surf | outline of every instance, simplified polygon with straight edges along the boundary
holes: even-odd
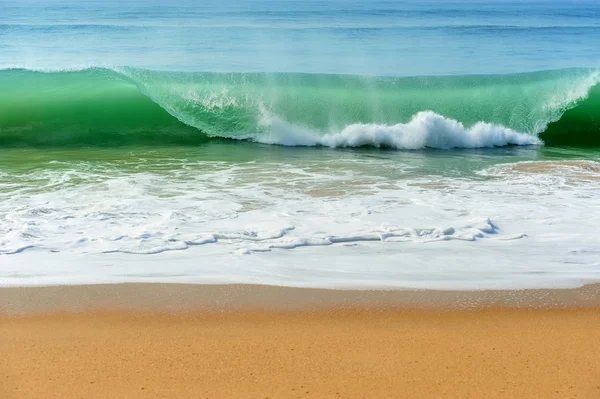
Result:
[[[69,147],[147,145],[199,145],[213,139],[235,139],[282,145],[344,147],[370,146],[403,149],[440,148],[479,148],[512,145],[600,145],[600,71],[593,69],[570,69],[506,75],[484,75],[421,77],[382,77],[289,73],[200,73],[155,71],[124,67],[120,68],[93,68],[65,71],[38,71],[22,69],[0,69],[0,147]]]

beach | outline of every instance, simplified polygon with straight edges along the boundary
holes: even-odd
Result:
[[[600,398],[600,1],[414,0],[216,1],[1,0],[0,17],[0,399],[59,398]]]
[[[17,288],[0,288],[0,396],[4,398],[54,398],[255,397],[569,397],[592,398],[600,396],[600,328],[599,285],[589,285],[579,289],[504,291],[352,291],[233,285],[215,286],[162,284],[123,284],[113,285]]]

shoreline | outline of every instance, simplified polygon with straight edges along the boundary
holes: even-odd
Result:
[[[600,284],[591,284],[575,288],[467,291],[405,290],[347,290],[239,284],[213,285],[153,283],[125,283],[119,284],[79,285],[34,287],[0,287],[0,316],[17,316],[63,312],[110,311],[192,313],[204,312],[261,311],[292,311],[342,309],[389,310],[473,310],[489,308],[531,309],[592,308],[600,306]]]

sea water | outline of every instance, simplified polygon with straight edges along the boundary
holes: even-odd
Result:
[[[600,280],[600,54],[600,4],[594,1],[248,1],[167,1],[83,2],[50,0],[8,1],[0,2],[0,284],[5,286],[123,282],[249,283],[315,287],[473,289],[575,286]]]

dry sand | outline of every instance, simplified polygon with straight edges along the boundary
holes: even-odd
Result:
[[[464,293],[436,292],[326,291],[253,286],[184,286],[151,284],[65,287],[0,289],[0,398],[112,398],[333,397],[476,397],[559,397],[600,398],[600,326],[599,287],[595,285],[574,290],[494,291]]]

